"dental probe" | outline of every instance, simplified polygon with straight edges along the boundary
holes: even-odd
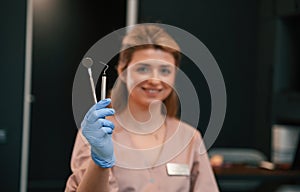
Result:
[[[106,68],[104,69],[102,77],[101,88],[101,100],[105,99],[106,97],[106,70],[107,70],[109,66],[103,62],[102,61],[98,61],[102,64],[105,65]]]
[[[97,99],[96,95],[94,82],[93,80],[91,67],[93,64],[93,60],[91,58],[87,57],[83,59],[82,62],[83,66],[85,66],[88,70],[88,72],[90,80],[91,87],[94,100],[95,103],[97,103]]]

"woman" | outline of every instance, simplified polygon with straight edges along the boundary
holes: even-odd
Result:
[[[86,115],[82,123],[82,132],[79,131],[74,148],[71,164],[73,174],[69,177],[65,191],[136,191],[141,192],[152,191],[203,191],[208,192],[219,191],[206,153],[200,155],[200,148],[205,151],[200,134],[195,128],[175,118],[178,114],[178,99],[174,87],[176,73],[180,60],[180,48],[173,38],[161,28],[152,24],[136,25],[123,39],[118,68],[119,78],[111,94],[111,99],[102,100],[93,106]],[[106,108],[112,101],[112,108]]]

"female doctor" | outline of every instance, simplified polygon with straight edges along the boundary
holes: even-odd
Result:
[[[81,129],[78,133],[74,147],[71,162],[72,175],[68,178],[65,190],[66,192],[73,191],[93,192],[100,191],[112,191],[127,192],[131,191],[142,192],[153,192],[160,191],[165,192],[194,191],[215,192],[219,190],[206,153],[200,153],[200,148],[205,150],[200,133],[194,128],[178,119],[178,98],[174,88],[176,72],[180,61],[180,48],[173,38],[160,27],[153,24],[142,24],[134,27],[123,39],[117,70],[119,77],[111,93],[111,99],[102,100],[90,108],[81,124]]]

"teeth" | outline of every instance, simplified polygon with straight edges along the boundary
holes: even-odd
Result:
[[[146,91],[150,92],[148,93],[155,93],[159,91],[157,90],[150,89]]]

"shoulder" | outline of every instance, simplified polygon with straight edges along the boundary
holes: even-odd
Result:
[[[168,127],[172,128],[176,127],[180,127],[178,128],[185,130],[183,131],[192,132],[196,132],[194,133],[200,136],[200,131],[199,133],[198,129],[183,121],[173,117],[168,117],[167,119]]]
[[[202,140],[202,138],[201,134],[198,129],[185,122],[173,117],[168,117],[167,121],[168,127],[168,129],[170,129],[174,131],[180,132],[181,135],[193,135],[191,139],[198,142]],[[179,128],[178,129],[178,130],[175,129]]]

